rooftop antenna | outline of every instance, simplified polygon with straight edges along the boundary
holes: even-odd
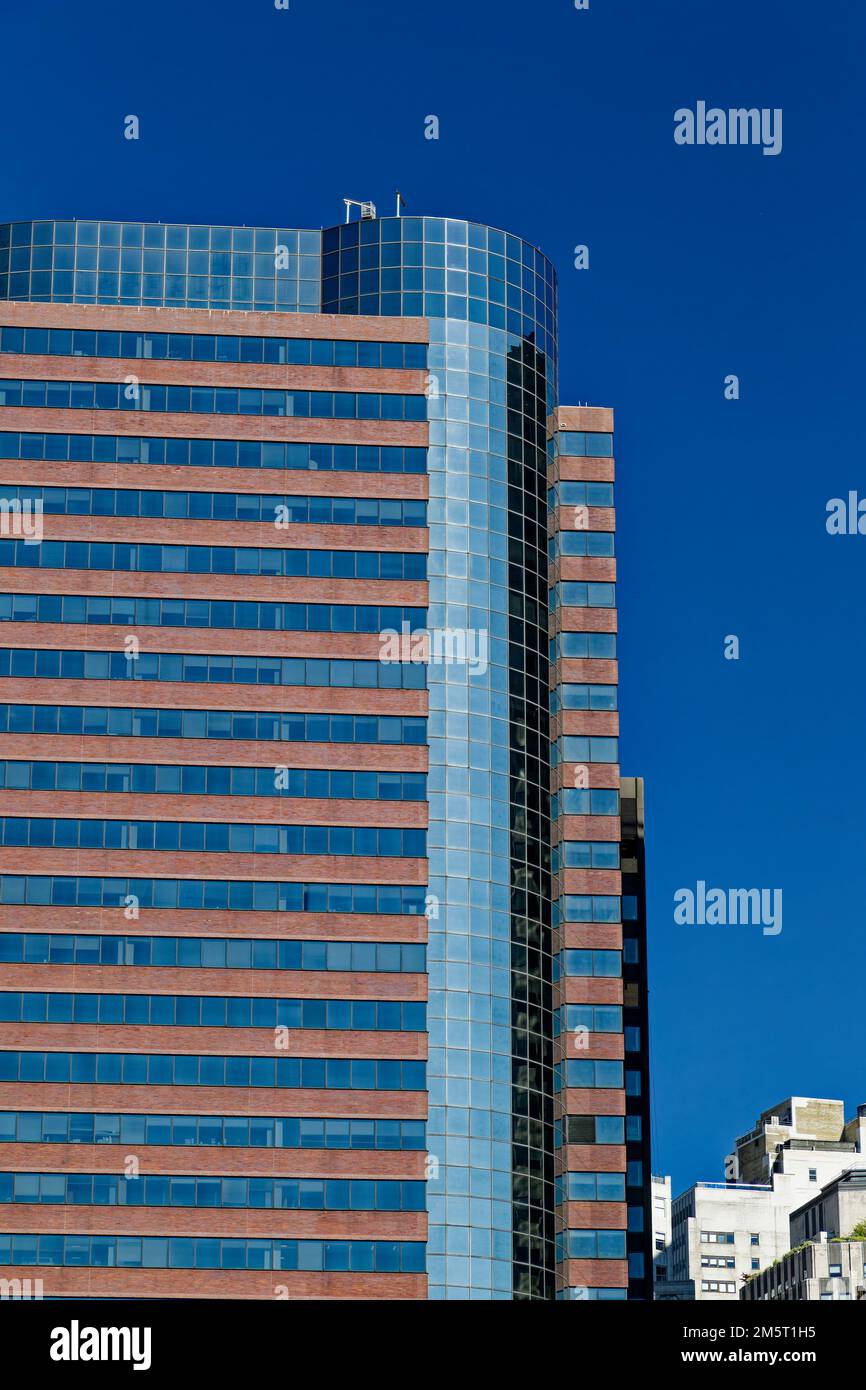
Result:
[[[396,215],[399,219],[402,214],[401,209],[406,208],[406,201],[399,189],[396,189]]]
[[[348,198],[344,198],[344,203],[346,207],[346,224],[350,221],[352,207],[358,207],[361,211],[361,220],[375,220],[377,216],[377,212],[375,204],[370,201],[361,201]]]

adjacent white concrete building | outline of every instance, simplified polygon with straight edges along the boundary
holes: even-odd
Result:
[[[653,1265],[654,1301],[692,1301],[695,1296],[693,1283],[688,1279],[675,1277],[672,1266],[672,1202],[670,1177],[653,1175],[651,1181],[653,1224],[653,1242],[654,1252]]]
[[[659,1236],[655,1241],[655,1297],[718,1301],[737,1300],[743,1283],[792,1250],[790,1217],[858,1161],[858,1156],[866,1152],[866,1105],[859,1108],[856,1118],[846,1123],[842,1101],[792,1097],[762,1113],[753,1129],[735,1141],[734,1153],[725,1160],[726,1182],[699,1182],[671,1201],[669,1179],[653,1179],[654,1235],[657,1209]],[[669,1238],[666,1247],[659,1244],[662,1234]]]
[[[863,1238],[862,1230],[866,1224],[866,1167],[852,1167],[825,1186],[805,1204],[793,1212],[790,1221],[791,1249],[795,1248],[808,1241],[819,1240],[823,1237],[835,1242]]]
[[[740,1298],[749,1301],[860,1301],[866,1299],[866,1241],[829,1241],[826,1232],[822,1232],[819,1239],[789,1253],[777,1264],[762,1272],[742,1286]]]
[[[744,1277],[758,1271],[789,1249],[789,1204],[769,1186],[717,1183],[697,1183],[672,1202],[672,1238],[669,1261],[670,1276],[675,1283],[690,1282],[694,1300],[736,1300]]]

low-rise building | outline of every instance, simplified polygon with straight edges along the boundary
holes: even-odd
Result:
[[[725,1162],[727,1182],[698,1182],[670,1203],[670,1245],[663,1250],[656,1245],[655,1264],[664,1267],[663,1281],[656,1277],[656,1298],[662,1282],[682,1287],[692,1283],[694,1300],[729,1301],[737,1299],[744,1281],[767,1269],[792,1250],[791,1214],[811,1205],[866,1152],[866,1106],[859,1107],[856,1118],[845,1123],[843,1101],[792,1097],[763,1112],[752,1130],[735,1141],[734,1151]]]
[[[652,1175],[651,1185],[653,1253],[653,1300],[658,1301],[692,1301],[694,1297],[694,1287],[691,1280],[678,1281],[674,1279],[670,1268],[672,1227],[671,1204],[671,1177]]]
[[[671,1235],[671,1177],[652,1174],[651,1181],[652,1224],[653,1248],[653,1275],[654,1283],[667,1282],[668,1272],[667,1261]]]
[[[866,1168],[859,1167],[848,1170],[822,1188],[820,1192],[791,1214],[790,1223],[791,1249],[807,1241],[814,1240],[823,1232],[831,1239],[846,1239],[852,1236],[857,1228],[866,1225]]]
[[[675,1282],[692,1281],[695,1301],[735,1300],[744,1277],[760,1270],[781,1252],[790,1248],[788,1235],[790,1207],[771,1186],[705,1182],[695,1184],[672,1202],[672,1238],[669,1261],[670,1278]]]
[[[855,1119],[845,1122],[843,1101],[798,1097],[791,1097],[762,1112],[752,1130],[735,1140],[734,1152],[726,1163],[726,1176],[737,1184],[772,1184],[776,1176],[793,1179],[786,1186],[795,1188],[805,1184],[804,1193],[815,1191],[854,1163],[858,1153],[866,1151],[866,1106],[859,1106]]]
[[[866,1241],[829,1240],[823,1231],[819,1240],[790,1251],[779,1260],[744,1283],[740,1291],[740,1299],[748,1301],[852,1301],[866,1298]]]

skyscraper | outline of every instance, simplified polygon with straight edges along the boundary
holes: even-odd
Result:
[[[0,466],[3,647],[0,651],[0,1263],[8,1277],[42,1277],[48,1294],[103,1297],[626,1298],[628,1281],[612,412],[558,406],[555,272],[541,252],[511,234],[459,220],[366,217],[323,232],[85,221],[17,223],[0,228]]]

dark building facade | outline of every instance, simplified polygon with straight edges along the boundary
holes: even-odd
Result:
[[[652,1300],[654,1255],[651,1162],[647,907],[644,782],[642,778],[623,777],[620,784],[622,829],[622,875],[624,1046],[626,1069],[626,1130],[629,1274],[629,1298]]]
[[[537,249],[499,230],[447,218],[368,218],[323,231],[49,221],[0,227],[0,934],[0,1269],[63,1297],[624,1298],[639,1270],[634,1177],[648,1140],[645,1066],[627,1055],[621,900],[612,412],[558,406],[555,272]]]

